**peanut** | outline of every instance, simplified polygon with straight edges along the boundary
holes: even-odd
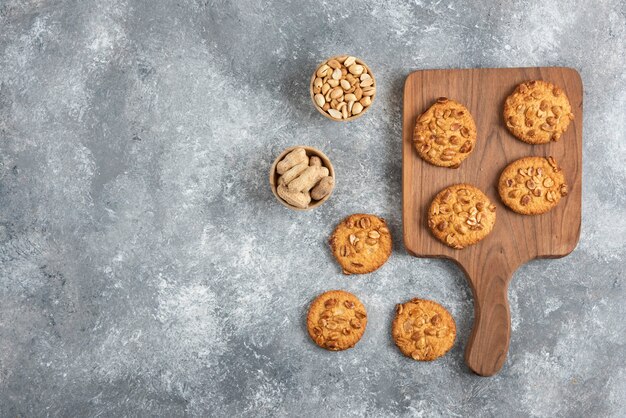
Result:
[[[295,192],[290,191],[287,186],[279,185],[277,189],[278,195],[289,204],[295,207],[304,209],[307,208],[311,200],[311,197],[309,193]]]
[[[325,101],[325,99],[323,95],[318,93],[319,94],[315,94],[314,98],[316,102],[317,105],[321,107],[324,105]]]
[[[312,166],[322,166],[322,162],[319,156],[312,156],[309,161],[309,165]]]
[[[331,108],[330,110],[329,108],[327,112],[334,118],[337,119],[342,119],[343,116],[341,112]]]
[[[302,172],[298,178],[289,183],[288,187],[290,192],[309,192],[310,189],[314,187],[316,183],[320,181],[323,178],[329,175],[329,171],[326,167],[310,166]]]
[[[330,194],[333,189],[334,185],[334,177],[328,176],[321,179],[317,185],[311,190],[311,198],[315,200],[320,200],[326,196]]]
[[[327,70],[328,72],[329,66],[325,64],[318,69],[316,73],[318,77],[323,77],[327,75]]]
[[[303,148],[296,148],[288,154],[278,163],[276,167],[277,173],[281,175],[288,171],[289,169],[298,164],[303,162],[308,159],[306,152]]]
[[[293,180],[299,176],[308,166],[309,162],[305,160],[305,161],[294,166],[282,175],[279,179],[279,184],[287,185]]]

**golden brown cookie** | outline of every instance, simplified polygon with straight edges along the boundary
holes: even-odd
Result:
[[[450,247],[460,249],[476,243],[484,238],[491,232],[496,220],[496,208],[482,191],[469,184],[458,184],[450,186],[438,193],[431,203],[428,214],[428,226],[436,237]]]
[[[329,240],[332,252],[343,270],[343,274],[362,274],[371,272],[376,270],[386,262],[392,252],[392,241],[389,229],[384,219],[374,215],[364,214],[355,214],[347,217],[338,225]]]
[[[403,354],[416,360],[425,361],[432,361],[446,354],[454,344],[456,333],[456,327],[454,319],[446,309],[437,303],[432,301],[419,299],[413,299],[403,304],[398,304],[396,308],[396,316],[392,325],[392,335],[395,342]]]
[[[361,338],[366,328],[367,318],[365,307],[355,295],[341,290],[331,290],[320,295],[311,303],[307,318],[307,327],[309,335],[317,345],[323,348],[334,351],[344,350],[353,347]]]
[[[507,127],[512,134],[524,142],[531,144],[541,144],[559,140],[561,136],[568,128],[570,121],[574,119],[569,101],[562,89],[548,82],[539,80],[525,82],[518,85],[512,94],[506,99],[504,107],[504,119]]]
[[[553,157],[525,157],[511,163],[504,169],[499,179],[498,190],[503,203],[515,212],[528,215],[541,214],[550,210],[558,204],[562,196],[567,196],[568,190],[564,176]]]
[[[477,134],[476,125],[468,109],[463,105],[453,100],[441,96],[432,106],[417,119],[414,131],[413,142],[420,157],[426,161],[436,166],[457,168],[464,159],[468,157],[474,148]]]

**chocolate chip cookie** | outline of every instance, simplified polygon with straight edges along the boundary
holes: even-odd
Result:
[[[319,295],[311,304],[307,318],[307,329],[312,340],[319,346],[328,350],[335,351],[345,350],[352,347],[361,339],[367,324],[367,314],[364,306],[354,294],[340,290],[332,290]]]

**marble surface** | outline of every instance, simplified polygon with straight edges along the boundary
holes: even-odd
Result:
[[[626,3],[622,0],[590,2],[436,1],[327,2],[148,0],[79,1],[1,0],[0,5],[0,416],[184,416],[360,416],[626,416],[626,349],[624,269],[626,242]],[[406,74],[415,69],[566,65],[580,70],[584,83],[584,167],[582,235],[577,249],[565,259],[534,261],[517,270],[511,286],[512,339],[508,359],[499,375],[486,379],[473,375],[462,361],[473,313],[470,290],[460,270],[450,262],[408,256],[401,240],[401,89]],[[361,119],[344,125],[327,121],[313,108],[307,91],[310,73],[324,57],[346,52],[362,57],[375,72],[380,88],[374,107]],[[294,213],[276,203],[265,178],[272,160],[285,147],[300,143],[317,147],[328,153],[337,171],[338,186],[329,202],[311,213]],[[394,304],[417,295],[438,300],[450,309],[458,324],[458,343],[446,357],[427,365],[403,357],[392,343],[389,330]],[[393,255],[383,268],[368,276],[344,277],[331,258],[326,241],[336,222],[357,210],[387,217],[396,240]],[[370,318],[365,336],[355,349],[333,354],[314,347],[305,332],[304,319],[308,304],[316,294],[333,287],[353,291],[367,305]]]

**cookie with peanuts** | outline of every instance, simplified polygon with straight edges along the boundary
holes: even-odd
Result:
[[[504,120],[507,128],[513,135],[522,141],[531,144],[543,144],[559,140],[574,118],[568,97],[562,89],[549,82],[541,80],[533,80],[519,84],[507,98],[504,105]]]
[[[419,156],[424,160],[434,165],[442,167],[457,168],[470,154],[474,150],[477,134],[477,129],[473,118],[468,109],[462,104],[446,97],[440,97],[431,107],[418,117],[414,131],[413,142]]]
[[[489,235],[492,230],[496,220],[496,208],[481,190],[469,184],[457,184],[445,188],[435,196],[428,210],[428,226],[435,237],[450,247],[458,250],[477,243]]]
[[[404,355],[418,361],[432,361],[444,355],[453,347],[456,335],[456,324],[451,314],[441,305],[433,301],[415,298],[405,303],[397,305],[395,318],[392,325],[392,336],[397,346]]]
[[[390,231],[384,219],[370,214],[354,214],[347,217],[337,226],[329,240],[332,253],[342,268],[343,274],[363,274],[375,271],[385,263],[391,254],[392,250],[392,240]]]
[[[317,345],[328,350],[335,351],[345,350],[356,345],[363,335],[367,324],[367,315],[364,305],[356,296],[348,292],[340,290],[332,290],[319,295],[311,304],[307,317],[307,329],[310,337]]]
[[[498,191],[504,204],[515,212],[526,215],[536,215],[545,213],[557,206],[562,197],[568,195],[568,189],[563,172],[553,157],[527,157],[519,159],[509,164],[502,172],[498,184]]]

